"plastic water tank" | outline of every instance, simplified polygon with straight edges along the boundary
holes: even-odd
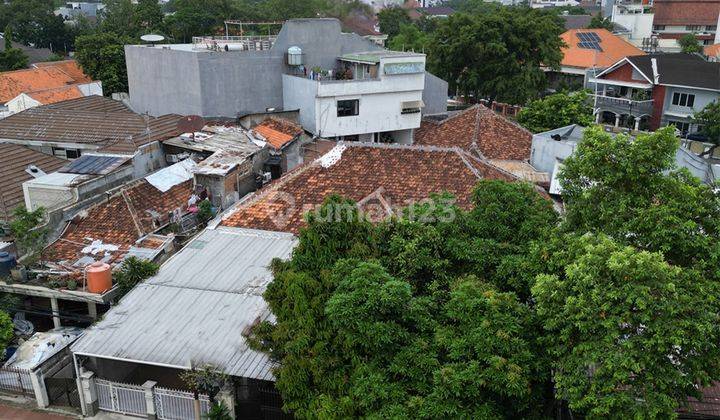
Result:
[[[112,278],[110,265],[102,262],[96,262],[86,267],[87,283],[87,291],[91,293],[101,294],[112,288]]]
[[[15,257],[14,257],[7,252],[0,252],[0,278],[5,277],[10,277],[10,270],[16,266],[17,264]]]
[[[294,46],[288,47],[288,65],[293,66],[298,66],[302,65],[302,51],[300,47]]]

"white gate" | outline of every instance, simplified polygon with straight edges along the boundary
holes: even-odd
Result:
[[[157,418],[163,420],[194,420],[194,396],[191,392],[155,387],[154,394]],[[200,402],[201,414],[204,415],[208,413],[210,405],[208,396],[200,394],[199,398]]]
[[[141,386],[128,384],[117,383],[100,379],[96,379],[96,387],[98,395],[99,408],[102,410],[143,417],[147,417],[147,406],[145,398],[145,391]]]

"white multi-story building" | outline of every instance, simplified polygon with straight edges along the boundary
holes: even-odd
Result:
[[[283,75],[283,100],[286,109],[300,109],[300,123],[313,134],[327,138],[373,142],[411,143],[413,130],[420,127],[422,109],[424,105],[422,98],[425,81],[425,55],[411,52],[373,51],[363,53],[347,54],[338,58],[338,68],[344,74],[323,73],[319,76],[314,73],[310,75]]]

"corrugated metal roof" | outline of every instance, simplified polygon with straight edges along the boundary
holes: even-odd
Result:
[[[134,289],[104,316],[103,320],[88,329],[83,337],[73,345],[72,350],[77,354],[128,360],[150,364],[187,368],[192,360],[195,365],[208,363],[223,369],[228,375],[272,381],[272,363],[266,354],[249,348],[242,332],[257,319],[273,319],[262,294],[272,277],[267,267],[274,257],[288,258],[297,242],[292,234],[222,227],[214,230],[206,230],[165,264],[157,275]]]
[[[65,166],[58,171],[59,172],[77,174],[91,174],[100,175],[109,173],[130,159],[129,157],[106,156],[94,155],[82,155]]]

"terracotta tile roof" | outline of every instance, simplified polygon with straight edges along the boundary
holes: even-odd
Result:
[[[720,57],[720,43],[716,44],[710,45],[704,47],[704,54],[709,57]]]
[[[621,59],[628,56],[644,55],[644,52],[620,37],[613,34],[605,29],[574,29],[567,31],[561,35],[561,39],[565,42],[566,46],[561,49],[564,55],[561,65],[564,66],[582,68],[590,68],[594,66],[605,68],[612,65]],[[603,51],[599,51],[594,49],[582,48],[577,45],[580,42],[577,33],[589,33],[591,32],[596,33],[601,40],[599,44]]]
[[[84,95],[76,85],[69,86],[27,93],[27,95],[44,105],[50,104],[72,99],[83,97]]]
[[[121,189],[105,201],[97,204],[83,212],[72,220],[60,238],[48,246],[44,255],[45,261],[56,262],[66,261],[71,263],[85,255],[80,251],[94,240],[101,240],[103,244],[119,246],[119,251],[111,253],[114,260],[122,257],[140,238],[155,231],[161,226],[169,222],[169,214],[177,208],[185,209],[193,188],[193,181],[189,180],[175,186],[163,193],[143,179]],[[98,259],[102,258],[103,253],[99,253]]]
[[[291,121],[285,119],[270,117],[252,129],[266,140],[274,149],[280,149],[298,136],[304,133],[304,131],[301,126]]]
[[[179,135],[182,131],[177,128],[177,123],[181,116],[177,115],[167,115],[159,117],[148,117],[131,112],[122,104],[111,99],[98,96],[89,96],[65,102],[31,108],[0,120],[0,139],[19,141],[37,141],[61,143],[88,144],[95,146],[100,150],[117,153],[134,153],[138,146],[157,140],[161,140]]]
[[[418,145],[428,145],[444,147],[459,147],[467,151],[472,151],[488,159],[519,160],[528,160],[530,156],[532,137],[531,133],[513,121],[494,112],[482,105],[476,105],[444,119],[438,120],[431,116],[424,118],[419,129],[415,132],[414,143]]]
[[[19,145],[0,143],[0,220],[9,220],[14,209],[19,206],[24,204],[24,198],[23,194],[22,183],[34,178],[25,171],[29,165],[34,165],[38,167],[46,173],[54,172],[62,167],[67,161]]]
[[[57,62],[35,64],[36,68],[5,72],[0,73],[0,102],[5,103],[23,93],[27,93],[63,87],[74,84],[93,82],[90,78],[83,73],[74,60]]]
[[[47,62],[43,62],[34,64],[33,67],[38,68],[56,68],[61,70],[70,76],[77,83],[89,83],[93,81],[92,78],[86,75],[78,63],[74,60],[61,60],[63,61]]]
[[[660,25],[679,26],[692,25],[716,25],[720,11],[720,0],[655,0],[653,6],[654,12],[653,25]]]
[[[432,193],[447,191],[456,197],[458,205],[467,209],[470,205],[472,191],[480,178],[509,180],[517,180],[513,176],[458,148],[448,148],[390,145],[341,144],[321,158],[297,168],[277,180],[248,200],[240,204],[224,218],[222,225],[297,233],[304,224],[303,214],[322,203],[328,195],[336,193],[362,204],[372,213],[379,208],[373,204],[382,203],[380,210],[405,206],[411,201],[418,201],[426,198]],[[333,163],[329,156],[337,156],[337,151],[342,151],[338,161]]]

